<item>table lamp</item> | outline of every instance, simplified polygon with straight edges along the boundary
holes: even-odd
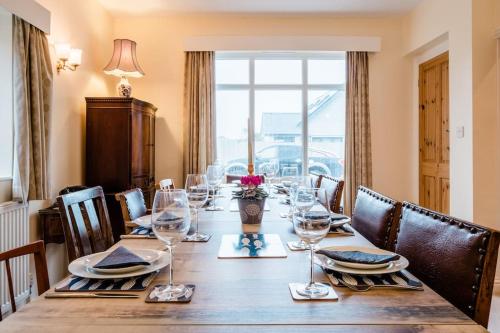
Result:
[[[108,65],[104,68],[104,72],[109,75],[114,75],[122,78],[121,79],[117,86],[118,93],[120,97],[130,97],[132,88],[128,81],[127,77],[141,77],[145,75],[138,63],[136,55],[136,42],[128,39],[114,39],[114,49],[112,57]]]

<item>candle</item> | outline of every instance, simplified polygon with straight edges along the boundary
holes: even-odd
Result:
[[[251,120],[252,119],[248,118],[248,166],[249,166],[248,170],[249,174],[253,174],[253,133],[251,129],[252,128],[251,124]]]

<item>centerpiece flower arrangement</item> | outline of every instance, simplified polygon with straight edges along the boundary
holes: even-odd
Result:
[[[238,203],[241,221],[245,224],[261,224],[266,199],[268,194],[260,185],[262,184],[262,180],[261,176],[255,175],[249,175],[241,177],[241,189],[233,193],[233,199],[238,199]]]

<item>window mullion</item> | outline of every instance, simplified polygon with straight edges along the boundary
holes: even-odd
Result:
[[[308,76],[307,78],[308,71],[307,64],[307,60],[305,57],[302,61],[302,139],[303,143],[302,145],[303,149],[302,156],[303,163],[302,164],[302,173],[305,177],[308,173],[308,91],[307,87],[308,83]]]
[[[253,148],[253,154],[252,158],[255,162],[256,141],[255,143],[255,61],[254,57],[250,57],[249,62],[249,84],[250,82],[249,89],[249,114],[250,122],[249,135],[247,136],[247,140],[250,141],[250,137],[254,138],[254,142],[251,143]],[[252,135],[250,136],[250,132]]]

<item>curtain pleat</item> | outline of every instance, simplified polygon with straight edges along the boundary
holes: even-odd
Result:
[[[357,189],[360,184],[368,187],[372,186],[371,136],[370,129],[369,94],[369,77],[368,56],[368,52],[347,52],[346,67],[347,65],[346,90],[346,130],[345,153],[345,189],[344,210],[346,214],[350,215],[354,206]]]
[[[215,160],[216,153],[215,130],[215,80],[214,76],[215,64],[215,53],[211,51],[198,51],[196,52],[186,52],[185,65],[185,89],[184,93],[185,107],[185,126],[184,130],[185,136],[184,140],[185,144],[184,155],[184,175],[192,173],[204,173],[208,165],[212,164]]]
[[[44,200],[49,198],[49,182],[48,167],[49,145],[49,119],[52,103],[52,83],[53,77],[48,43],[45,33],[14,15],[13,20],[13,73],[14,139],[13,198],[18,201],[35,200]]]

